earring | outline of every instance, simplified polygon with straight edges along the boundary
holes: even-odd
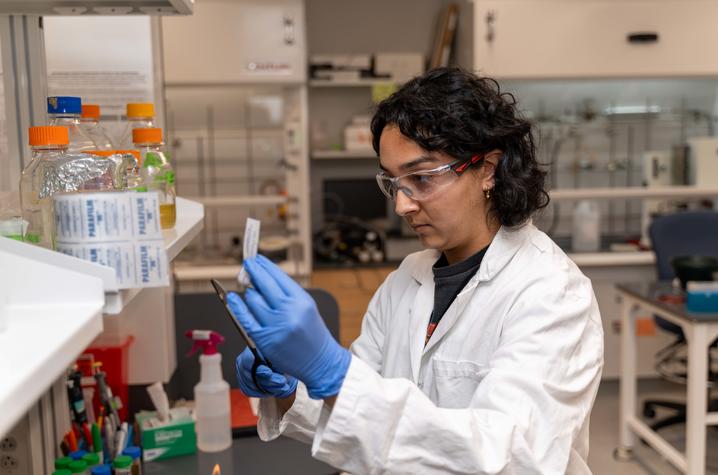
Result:
[[[485,190],[484,189],[485,195],[486,200],[489,200],[491,196],[491,188],[489,188]]]

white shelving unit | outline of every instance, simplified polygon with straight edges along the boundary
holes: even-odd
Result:
[[[0,437],[8,432],[14,425],[67,368],[78,355],[103,330],[102,313],[104,302],[103,279],[97,276],[85,274],[57,263],[63,260],[69,262],[78,259],[5,238],[0,238],[0,266],[3,270],[0,280],[0,300],[7,326],[0,334],[0,377],[3,382],[0,386]],[[64,258],[56,261],[57,256]]]
[[[328,160],[343,159],[376,159],[376,153],[372,150],[314,150],[311,155],[312,159]]]
[[[285,196],[275,195],[238,195],[234,196],[216,196],[194,197],[191,199],[209,208],[245,206],[273,206],[283,204],[287,202],[289,198]]]
[[[0,14],[29,15],[118,15],[135,14],[158,15],[192,14],[195,0],[92,0],[70,1],[46,0],[23,0],[12,2],[1,2],[0,7]]]
[[[666,187],[653,187],[649,188],[641,187],[590,188],[568,189],[551,190],[550,195],[552,201],[573,201],[586,199],[597,200],[630,199],[668,199],[691,198],[708,198],[718,196],[718,187],[674,186]]]
[[[329,80],[313,79],[309,81],[309,87],[371,87],[377,85],[392,85],[396,83],[390,80],[378,79],[343,80]]]
[[[119,289],[112,269],[46,249],[0,237],[0,266],[3,270],[0,280],[0,305],[7,299],[7,329],[0,333],[0,377],[4,381],[0,388],[0,436],[6,433],[103,330],[103,315],[119,314],[143,289]],[[201,204],[182,198],[177,198],[177,222],[175,228],[163,231],[168,258],[173,260],[203,228],[204,208]]]

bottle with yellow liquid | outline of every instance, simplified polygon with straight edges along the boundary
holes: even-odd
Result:
[[[162,128],[137,128],[132,131],[135,148],[139,150],[141,157],[140,179],[141,185],[135,189],[139,191],[158,191],[160,200],[160,221],[162,229],[169,229],[174,227],[176,222],[175,185],[175,175],[165,151],[162,139]]]

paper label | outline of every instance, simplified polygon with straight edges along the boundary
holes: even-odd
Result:
[[[260,221],[252,218],[247,218],[245,229],[243,248],[243,258],[248,259],[256,257],[257,253],[261,223]],[[243,267],[238,274],[238,282],[246,287],[250,285],[250,279]]]
[[[57,195],[53,197],[54,202],[56,229],[56,247],[59,252],[114,268],[119,288],[157,287],[169,285],[169,266],[160,224],[159,197],[156,192],[141,193],[131,192],[106,193],[97,193]]]

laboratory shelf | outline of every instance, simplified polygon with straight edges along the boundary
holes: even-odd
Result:
[[[48,15],[123,15],[127,14],[166,15],[174,15],[179,14],[186,15],[193,14],[194,0],[12,0],[0,2],[0,14],[14,14],[47,16]]]
[[[115,277],[114,269],[57,252],[47,250],[39,247],[6,239],[5,246],[14,248],[14,252],[53,265],[101,279],[105,294],[104,313],[110,315],[119,314],[143,289],[138,288],[128,289],[120,289]],[[178,197],[176,201],[177,211],[177,218],[175,228],[162,231],[169,260],[173,260],[200,232],[203,226],[204,218],[204,208],[202,204],[186,199]]]
[[[39,398],[63,373],[74,360],[103,329],[102,313],[104,301],[103,280],[99,277],[80,272],[63,264],[75,259],[56,252],[5,238],[0,239],[0,309],[0,359],[0,437],[7,433]],[[67,259],[55,260],[56,255]]]
[[[369,87],[377,85],[391,85],[396,84],[396,82],[388,79],[370,79],[348,80],[333,80],[311,79],[308,83],[310,87]]]
[[[208,281],[212,278],[223,280],[235,280],[241,268],[240,264],[206,265],[190,263],[177,263],[173,269],[174,277],[179,281]],[[308,269],[300,263],[288,261],[277,263],[286,273],[295,278],[307,277],[309,273]]]
[[[718,187],[674,186],[669,186],[665,187],[618,187],[566,189],[550,190],[550,197],[552,201],[572,201],[588,199],[595,200],[634,199],[666,199],[705,198],[718,196]]]
[[[365,150],[316,150],[312,152],[311,157],[314,159],[328,160],[339,159],[377,159],[376,154],[373,149],[369,149]]]
[[[191,199],[209,208],[224,207],[249,206],[272,206],[286,203],[290,197],[279,195],[234,195],[232,196],[195,197]]]
[[[11,306],[6,313],[8,328],[0,334],[0,376],[4,382],[0,386],[0,437],[7,433],[40,397],[67,369],[102,330],[102,301],[91,304],[43,304],[18,307]]]
[[[646,265],[654,265],[655,261],[655,254],[651,251],[633,251],[623,252],[610,251],[606,252],[579,252],[569,253],[568,256],[578,267],[606,267],[623,266]]]
[[[176,201],[177,213],[177,219],[175,228],[163,231],[163,235],[166,245],[169,260],[171,261],[199,234],[203,227],[204,213],[204,205],[189,199],[178,197]]]

